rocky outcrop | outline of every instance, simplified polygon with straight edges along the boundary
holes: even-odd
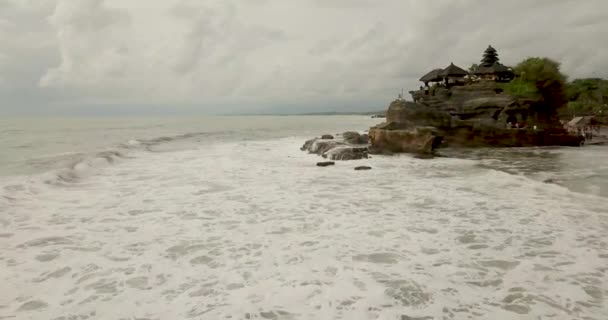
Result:
[[[317,138],[306,141],[301,148],[302,151],[308,151],[309,153],[316,154],[331,160],[356,160],[368,158],[369,146],[369,137],[365,134],[360,134],[356,132],[346,132],[335,139],[327,139]]]
[[[502,91],[501,85],[491,81],[482,81],[477,83],[449,88],[441,87],[434,87],[430,89],[410,92],[416,102],[395,101],[389,107],[387,122],[391,124],[393,130],[430,126],[435,127],[437,135],[444,137],[442,146],[492,147],[539,146],[559,145],[568,146],[579,146],[583,138],[568,134],[557,120],[554,108],[547,106],[541,97],[517,98]],[[518,128],[510,128],[509,124],[518,124]]]
[[[375,127],[370,129],[371,146],[370,153],[384,153],[387,151],[397,153],[432,154],[437,147],[441,144],[443,137],[438,134],[436,128],[432,127],[416,127],[391,129],[391,124],[386,124],[388,125]]]
[[[404,153],[425,154],[430,155],[441,143],[443,139],[437,128],[449,127],[451,124],[451,118],[447,113],[419,104],[399,99],[392,102],[388,109],[387,114],[386,122],[374,127],[370,128],[369,133],[370,141],[371,145],[370,152],[382,154],[391,153]]]
[[[443,127],[450,126],[451,118],[449,114],[433,108],[429,108],[421,104],[410,102],[403,100],[394,100],[389,107],[387,113],[386,123],[390,124],[391,123],[395,124],[402,128],[418,126],[427,126],[439,128]]]

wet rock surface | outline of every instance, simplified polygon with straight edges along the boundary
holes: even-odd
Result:
[[[463,147],[517,147],[540,146],[581,146],[582,137],[568,133],[558,121],[553,107],[549,106],[540,98],[518,98],[504,93],[499,84],[492,82],[482,82],[463,86],[456,86],[449,89],[442,87],[435,87],[430,90],[410,92],[415,102],[411,102],[400,99],[393,101],[388,108],[386,122],[370,129],[371,144],[373,149],[422,154],[432,153],[434,149],[440,146]],[[427,134],[418,132],[423,128],[433,128],[433,135],[438,137],[431,142]],[[425,141],[429,144],[424,147]]]
[[[369,138],[367,134],[360,134],[356,132],[347,132],[332,139],[317,138],[306,141],[300,149],[303,151],[308,151],[309,153],[316,154],[330,160],[356,160],[368,158],[369,148],[368,142]]]

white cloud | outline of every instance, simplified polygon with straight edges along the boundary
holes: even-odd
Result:
[[[139,106],[153,105],[171,109],[183,105],[196,106],[202,111],[218,112],[218,108],[245,112],[285,106],[317,108],[382,108],[399,90],[418,87],[417,79],[431,68],[447,66],[451,61],[463,67],[479,61],[482,52],[489,43],[497,48],[503,63],[512,64],[528,56],[548,56],[562,62],[563,69],[571,78],[585,76],[608,76],[608,51],[603,41],[608,35],[608,2],[603,0],[501,1],[486,2],[473,0],[442,1],[390,0],[379,2],[367,0],[346,1],[342,0],[258,0],[252,1],[218,0],[0,0],[0,98],[11,103],[0,104],[0,110],[41,101],[39,109],[65,104],[88,106],[92,105]]]
[[[99,86],[111,86],[113,81],[120,80],[129,70],[129,39],[130,17],[127,11],[107,7],[103,0],[58,0],[53,16],[48,17],[56,32],[61,61],[59,66],[52,68],[41,78],[40,83],[41,87],[68,87],[74,89],[90,89]]]

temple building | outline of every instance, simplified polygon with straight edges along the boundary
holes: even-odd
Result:
[[[424,83],[425,87],[429,87],[429,83],[439,83],[446,86],[461,85],[465,84],[465,76],[469,76],[469,72],[451,63],[449,66],[443,69],[434,69],[419,79]]]
[[[508,82],[514,79],[515,75],[512,69],[500,63],[497,51],[492,46],[488,46],[483,55],[480,65],[475,67],[472,73],[457,66],[452,63],[447,67],[443,69],[434,69],[419,79],[428,88],[430,83],[435,83],[447,87],[458,85],[463,85],[468,84],[467,77],[477,80],[486,80],[500,82]]]
[[[485,51],[482,58],[481,63],[473,72],[474,75],[483,80],[489,80],[499,82],[508,82],[514,79],[515,74],[511,68],[505,66],[499,62],[497,51],[490,45]]]
[[[441,71],[439,75],[442,77],[446,86],[447,87],[455,85],[465,85],[465,76],[469,76],[469,72],[451,63],[450,65]]]

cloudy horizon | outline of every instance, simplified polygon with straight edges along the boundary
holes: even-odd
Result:
[[[556,0],[493,2],[474,0],[443,1],[391,0],[379,2],[370,0],[251,0],[247,1],[215,0],[196,1],[192,0],[0,0],[0,115],[24,115],[203,114],[301,113],[324,111],[363,111],[383,109],[400,91],[418,88],[420,76],[432,69],[454,63],[464,68],[479,62],[484,49],[490,44],[496,48],[503,64],[512,65],[529,56],[546,56],[560,62],[564,73],[571,79],[582,77],[608,77],[608,52],[602,39],[608,38],[608,2],[601,0],[580,1]]]

